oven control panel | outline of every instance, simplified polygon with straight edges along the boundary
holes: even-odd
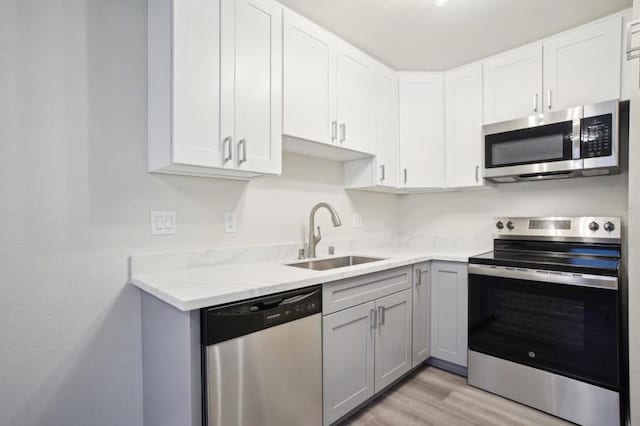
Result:
[[[493,236],[497,239],[535,238],[584,239],[594,239],[619,242],[621,237],[621,219],[617,217],[499,217],[494,219]]]

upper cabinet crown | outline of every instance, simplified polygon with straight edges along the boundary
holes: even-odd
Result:
[[[282,8],[277,2],[269,0],[223,0],[219,1],[185,0],[177,1],[159,0],[149,2],[149,132],[148,166],[150,171],[172,173],[245,179],[265,174],[279,174],[281,170],[282,109]]]
[[[534,114],[620,98],[621,90],[621,42],[622,16],[618,14],[547,39],[542,42],[521,48],[484,60],[484,123],[490,123],[525,117]]]

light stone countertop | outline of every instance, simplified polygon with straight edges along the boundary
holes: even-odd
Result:
[[[456,249],[446,253],[415,249],[391,248],[376,248],[347,253],[340,253],[333,257],[353,255],[380,257],[385,260],[322,271],[317,271],[285,265],[299,261],[295,259],[272,260],[259,262],[220,264],[222,265],[190,267],[161,271],[132,271],[130,283],[182,311],[188,311],[252,298],[329,282],[422,262],[433,260],[467,262],[469,257],[483,252],[482,250]],[[320,257],[314,260],[328,258]]]

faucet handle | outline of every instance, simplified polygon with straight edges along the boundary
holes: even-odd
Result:
[[[317,226],[317,235],[314,234],[314,240],[316,243],[320,241],[322,237],[321,235],[321,231],[320,226]]]
[[[298,259],[301,260],[305,259],[305,249],[303,248],[298,250]]]

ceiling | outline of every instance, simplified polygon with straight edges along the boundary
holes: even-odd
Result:
[[[422,70],[437,71],[451,68],[540,39],[632,6],[632,0],[449,0],[441,7],[435,6],[435,0],[279,0],[285,5],[323,26],[347,41],[388,65],[398,70]]]

